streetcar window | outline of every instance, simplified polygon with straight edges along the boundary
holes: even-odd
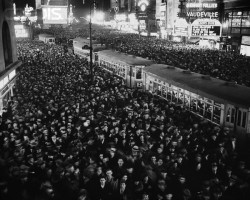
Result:
[[[231,123],[234,123],[235,121],[235,110],[236,109],[232,108],[231,119]]]
[[[245,112],[243,112],[242,123],[242,127],[245,128],[246,127],[246,123],[247,113]]]
[[[218,124],[220,124],[220,120],[221,108],[217,106],[214,106],[213,115],[213,121]]]
[[[241,119],[242,113],[239,109],[237,119],[237,126],[241,126]]]
[[[230,106],[227,111],[227,113],[226,122],[230,122],[231,110]]]
[[[136,79],[141,79],[142,77],[142,69],[140,68],[136,68]]]

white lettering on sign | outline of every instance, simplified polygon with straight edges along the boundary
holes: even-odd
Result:
[[[219,15],[218,12],[187,12],[187,16],[189,17],[193,17],[208,18],[218,18]]]
[[[216,3],[187,3],[186,6],[188,8],[207,8],[212,9],[213,7],[213,9],[218,7],[218,4]]]
[[[67,22],[67,7],[46,7],[42,8],[43,15],[43,19],[44,23],[66,24]]]

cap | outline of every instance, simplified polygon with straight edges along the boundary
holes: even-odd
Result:
[[[135,151],[139,151],[139,147],[135,145],[136,146],[133,146],[132,150]]]

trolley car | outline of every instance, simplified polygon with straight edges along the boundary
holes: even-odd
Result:
[[[80,38],[76,38],[73,40],[73,44],[74,54],[75,54],[81,57],[87,58],[89,61],[90,57],[90,43],[89,39]],[[92,57],[94,62],[97,61],[98,61],[98,51],[104,50],[105,48],[105,46],[102,46],[98,41],[94,40],[92,42],[93,53]]]
[[[103,68],[107,71],[124,79],[126,83],[127,86],[130,87],[142,88],[142,71],[145,67],[150,65],[153,64],[153,61],[139,57],[134,56],[119,52],[111,50],[104,50],[98,52],[98,60],[99,66]]]
[[[250,88],[221,80],[202,75],[170,66],[159,64],[155,64],[143,69],[143,85],[144,89],[160,96],[170,101],[184,106],[192,112],[216,124],[229,128],[235,132],[240,133],[250,133]]]

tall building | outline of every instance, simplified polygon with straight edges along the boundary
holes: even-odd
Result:
[[[156,17],[155,15],[156,19],[158,28],[158,32],[161,38],[166,38],[167,36],[167,28],[166,30],[167,26],[167,0],[156,0]]]
[[[230,38],[230,43],[237,48],[239,48],[242,43],[242,38],[248,38],[245,36],[250,36],[250,1],[248,0],[223,0],[224,13],[223,22],[222,21],[223,26],[223,30],[222,32],[223,36],[231,37]],[[248,46],[250,46],[250,40],[249,38]]]
[[[12,0],[0,0],[0,56],[0,113],[2,113],[3,107],[6,106],[8,101],[13,94],[13,89],[17,72],[16,73],[17,68],[21,65],[21,63],[17,58],[16,42],[14,26],[13,13],[14,13],[13,8],[13,4]]]
[[[68,5],[68,1],[70,0],[38,0],[41,1],[41,5],[52,5],[57,6],[55,5],[62,6],[67,6]]]

